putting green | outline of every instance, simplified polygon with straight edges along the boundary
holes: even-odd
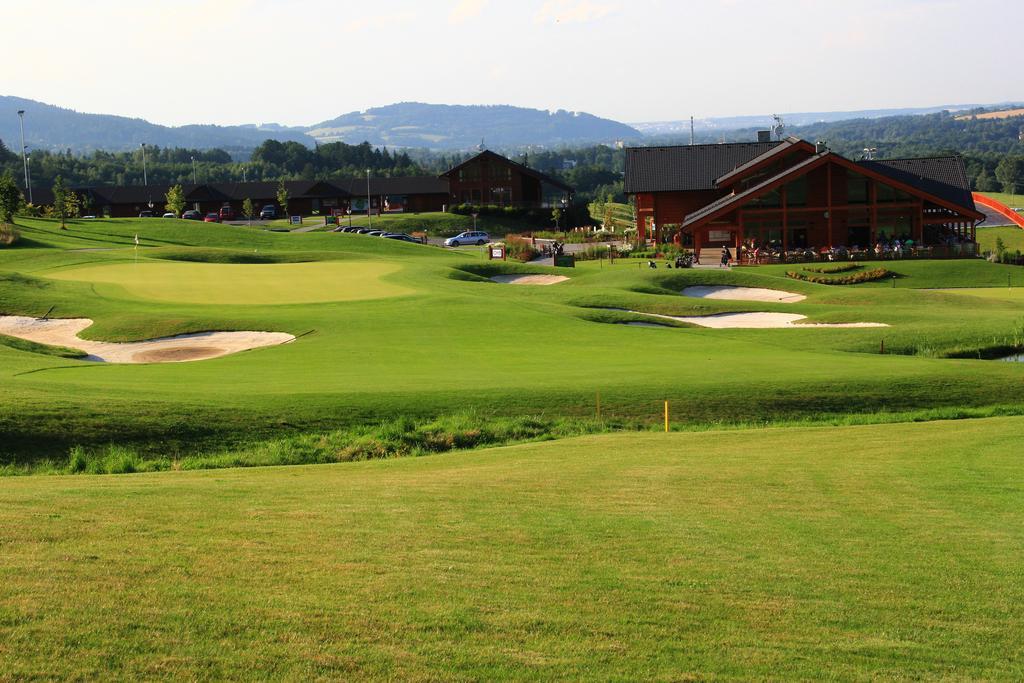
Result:
[[[946,293],[956,294],[968,296],[1009,301],[1024,301],[1024,288],[1020,287],[978,287],[976,288],[964,288],[948,289],[940,290]]]
[[[394,297],[414,293],[412,289],[385,281],[385,277],[402,270],[399,264],[374,261],[336,261],[276,264],[221,264],[178,262],[157,262],[148,260],[137,263],[122,263],[68,268],[47,273],[48,278],[92,283],[99,294],[117,296],[126,293],[131,297],[166,302],[221,304],[289,304],[364,300]]]

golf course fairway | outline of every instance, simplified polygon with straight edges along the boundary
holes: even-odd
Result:
[[[106,476],[8,478],[0,490],[0,671],[8,678],[247,678],[255,671],[276,679],[527,680],[578,679],[632,680],[885,679],[1012,680],[1024,677],[1024,590],[1020,560],[1024,553],[1024,466],[1019,445],[1024,418],[845,427],[761,429],[687,434],[616,434],[429,457],[330,465]]]

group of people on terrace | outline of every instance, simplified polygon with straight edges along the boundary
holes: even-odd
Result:
[[[797,247],[784,250],[782,244],[777,240],[772,240],[762,243],[755,239],[748,240],[738,248],[738,262],[755,264],[806,261],[840,261],[857,259],[864,260],[886,260],[932,256],[934,249],[906,234],[888,237],[882,232],[873,245],[842,245]],[[971,244],[951,230],[940,237],[942,247],[957,254]]]

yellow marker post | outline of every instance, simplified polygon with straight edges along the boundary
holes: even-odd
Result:
[[[670,432],[669,423],[669,401],[666,400],[664,403],[664,428],[666,433]]]

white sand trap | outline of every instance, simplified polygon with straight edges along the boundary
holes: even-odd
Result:
[[[865,328],[888,327],[886,323],[818,323],[796,324],[798,321],[806,319],[804,315],[766,312],[727,313],[703,316],[680,317],[630,311],[642,315],[694,324],[702,327],[718,329],[822,328]]]
[[[793,303],[805,300],[806,296],[774,289],[731,286],[692,286],[683,290],[682,294],[689,297],[713,299],[747,301]]]
[[[549,275],[533,274],[531,275],[499,275],[491,277],[491,280],[502,284],[525,285],[553,285],[568,280],[568,277],[556,275]]]
[[[90,319],[42,319],[20,316],[0,316],[0,334],[11,336],[43,344],[67,347],[81,350],[89,354],[84,360],[114,363],[137,363],[182,362],[209,359],[247,350],[293,342],[295,337],[291,334],[251,331],[217,332],[196,333],[129,343],[101,342],[80,339],[77,335],[93,323]]]

